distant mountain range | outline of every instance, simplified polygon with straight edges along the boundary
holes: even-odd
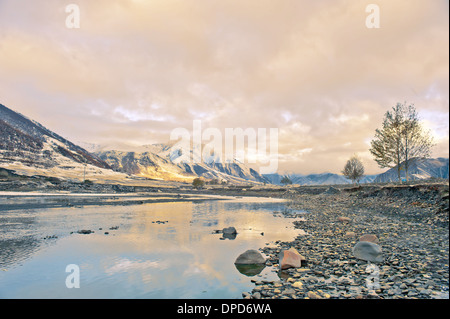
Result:
[[[414,161],[412,162],[408,172],[408,180],[423,180],[433,178],[438,178],[449,179],[449,158],[431,158]],[[272,184],[282,185],[281,181],[284,176],[287,176],[294,184],[301,185],[326,185],[349,184],[353,182],[342,175],[330,173],[324,173],[320,174],[311,174],[307,175],[295,174],[289,174],[285,175],[277,174],[262,175]],[[370,183],[375,183],[398,182],[397,166],[383,173],[375,175],[367,175],[362,178],[360,182],[361,184]],[[401,176],[404,181],[405,178],[405,172],[402,171]]]
[[[164,144],[145,145],[134,151],[125,151],[101,149],[100,145],[84,143],[85,147],[90,151],[71,142],[46,128],[39,123],[28,118],[0,104],[0,166],[15,171],[20,174],[33,175],[41,175],[82,180],[88,175],[90,179],[103,182],[114,181],[121,181],[131,177],[163,181],[191,182],[195,177],[201,177],[218,182],[239,183],[260,183],[281,185],[281,180],[284,175],[278,174],[261,175],[254,169],[236,160],[224,163],[217,161],[213,157],[199,160],[200,156],[192,151],[188,154],[182,154],[173,142]],[[448,178],[449,159],[437,158],[414,163],[409,170],[411,179],[426,179],[432,177]],[[287,174],[293,184],[302,185],[318,185],[351,184],[350,180],[341,175],[329,173],[304,175],[298,174]],[[382,174],[365,176],[360,183],[397,181],[397,173],[395,169],[391,169]],[[190,156],[193,162],[185,162],[186,156]]]
[[[432,178],[440,178],[449,179],[449,158],[439,158],[435,159],[431,158],[432,159],[417,160],[413,160],[408,169],[408,180],[422,180]],[[397,166],[379,175],[375,178],[374,182],[393,182],[398,181],[398,177]],[[406,179],[405,172],[403,169],[400,174],[402,179]]]
[[[288,174],[284,175],[278,174],[271,174],[263,175],[271,184],[282,185],[281,181],[284,176],[286,176],[291,180],[293,184],[300,185],[329,185],[346,184],[350,184],[353,182],[342,175],[330,173],[323,173],[321,174],[311,174],[307,175],[295,174]],[[359,183],[369,183],[373,182],[377,175],[366,175]]]

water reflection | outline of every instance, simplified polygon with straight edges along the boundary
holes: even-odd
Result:
[[[35,239],[31,237],[24,237],[22,238],[12,239],[8,239],[0,240],[0,269],[5,269],[10,267],[15,264],[18,264],[24,261],[39,250],[41,247],[41,243]]]
[[[248,277],[254,276],[277,277],[269,268],[235,267],[234,262],[237,256],[248,249],[257,249],[275,240],[292,240],[298,232],[293,227],[291,219],[277,218],[272,212],[284,209],[284,203],[252,199],[251,203],[241,199],[237,201],[213,201],[197,203],[183,202],[150,204],[124,207],[118,206],[33,210],[25,213],[32,217],[32,223],[9,226],[7,234],[4,227],[0,226],[1,263],[8,270],[0,273],[0,298],[230,298],[239,298],[242,292],[252,288]],[[64,271],[67,264],[76,264],[80,266],[81,284],[80,289],[67,289],[64,285],[66,275]],[[226,234],[214,234],[214,229],[222,229],[231,226],[236,227],[238,235],[223,241]],[[12,222],[21,212],[8,212],[1,222]],[[76,234],[79,229],[95,230],[92,234]],[[43,240],[47,235],[55,235],[57,239]]]
[[[238,233],[222,233],[222,238],[220,239],[225,239],[234,240],[236,238],[237,234]]]
[[[236,269],[242,274],[250,277],[255,276],[261,273],[265,266],[264,264],[235,264]]]

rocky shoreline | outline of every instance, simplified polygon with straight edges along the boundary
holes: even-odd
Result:
[[[296,189],[286,192],[285,197],[289,199],[291,208],[309,211],[294,221],[295,227],[304,230],[308,235],[301,235],[291,242],[278,242],[275,247],[269,246],[260,249],[268,258],[265,265],[279,267],[279,252],[293,248],[307,260],[300,267],[278,271],[279,281],[268,281],[261,278],[254,279],[255,286],[252,291],[243,293],[244,299],[402,299],[449,299],[449,272],[448,183],[436,185],[397,186],[378,188],[337,189],[332,187],[318,194],[302,193],[301,189]],[[354,257],[352,250],[361,236],[367,234],[375,235],[382,250],[383,262],[371,263]],[[285,217],[295,217],[287,213]]]

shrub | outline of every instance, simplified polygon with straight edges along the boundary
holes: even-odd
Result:
[[[203,180],[200,178],[195,178],[192,183],[193,187],[195,187],[197,189],[202,189],[205,184],[204,180]]]

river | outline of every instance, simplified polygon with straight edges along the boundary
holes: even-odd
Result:
[[[241,298],[242,292],[252,290],[251,279],[277,280],[277,271],[272,267],[266,267],[259,273],[242,273],[233,265],[237,256],[248,249],[256,249],[273,244],[276,240],[287,241],[293,240],[302,231],[294,228],[292,222],[296,219],[286,218],[277,213],[286,209],[283,200],[261,198],[235,198],[224,200],[210,200],[199,202],[169,202],[122,206],[118,205],[13,210],[0,212],[0,298],[89,298],[212,299],[216,298],[227,299]],[[235,227],[238,233],[235,238],[231,237],[225,238],[215,231],[231,226]],[[91,230],[91,234],[79,234],[78,230]],[[298,217],[304,212],[292,212]]]

